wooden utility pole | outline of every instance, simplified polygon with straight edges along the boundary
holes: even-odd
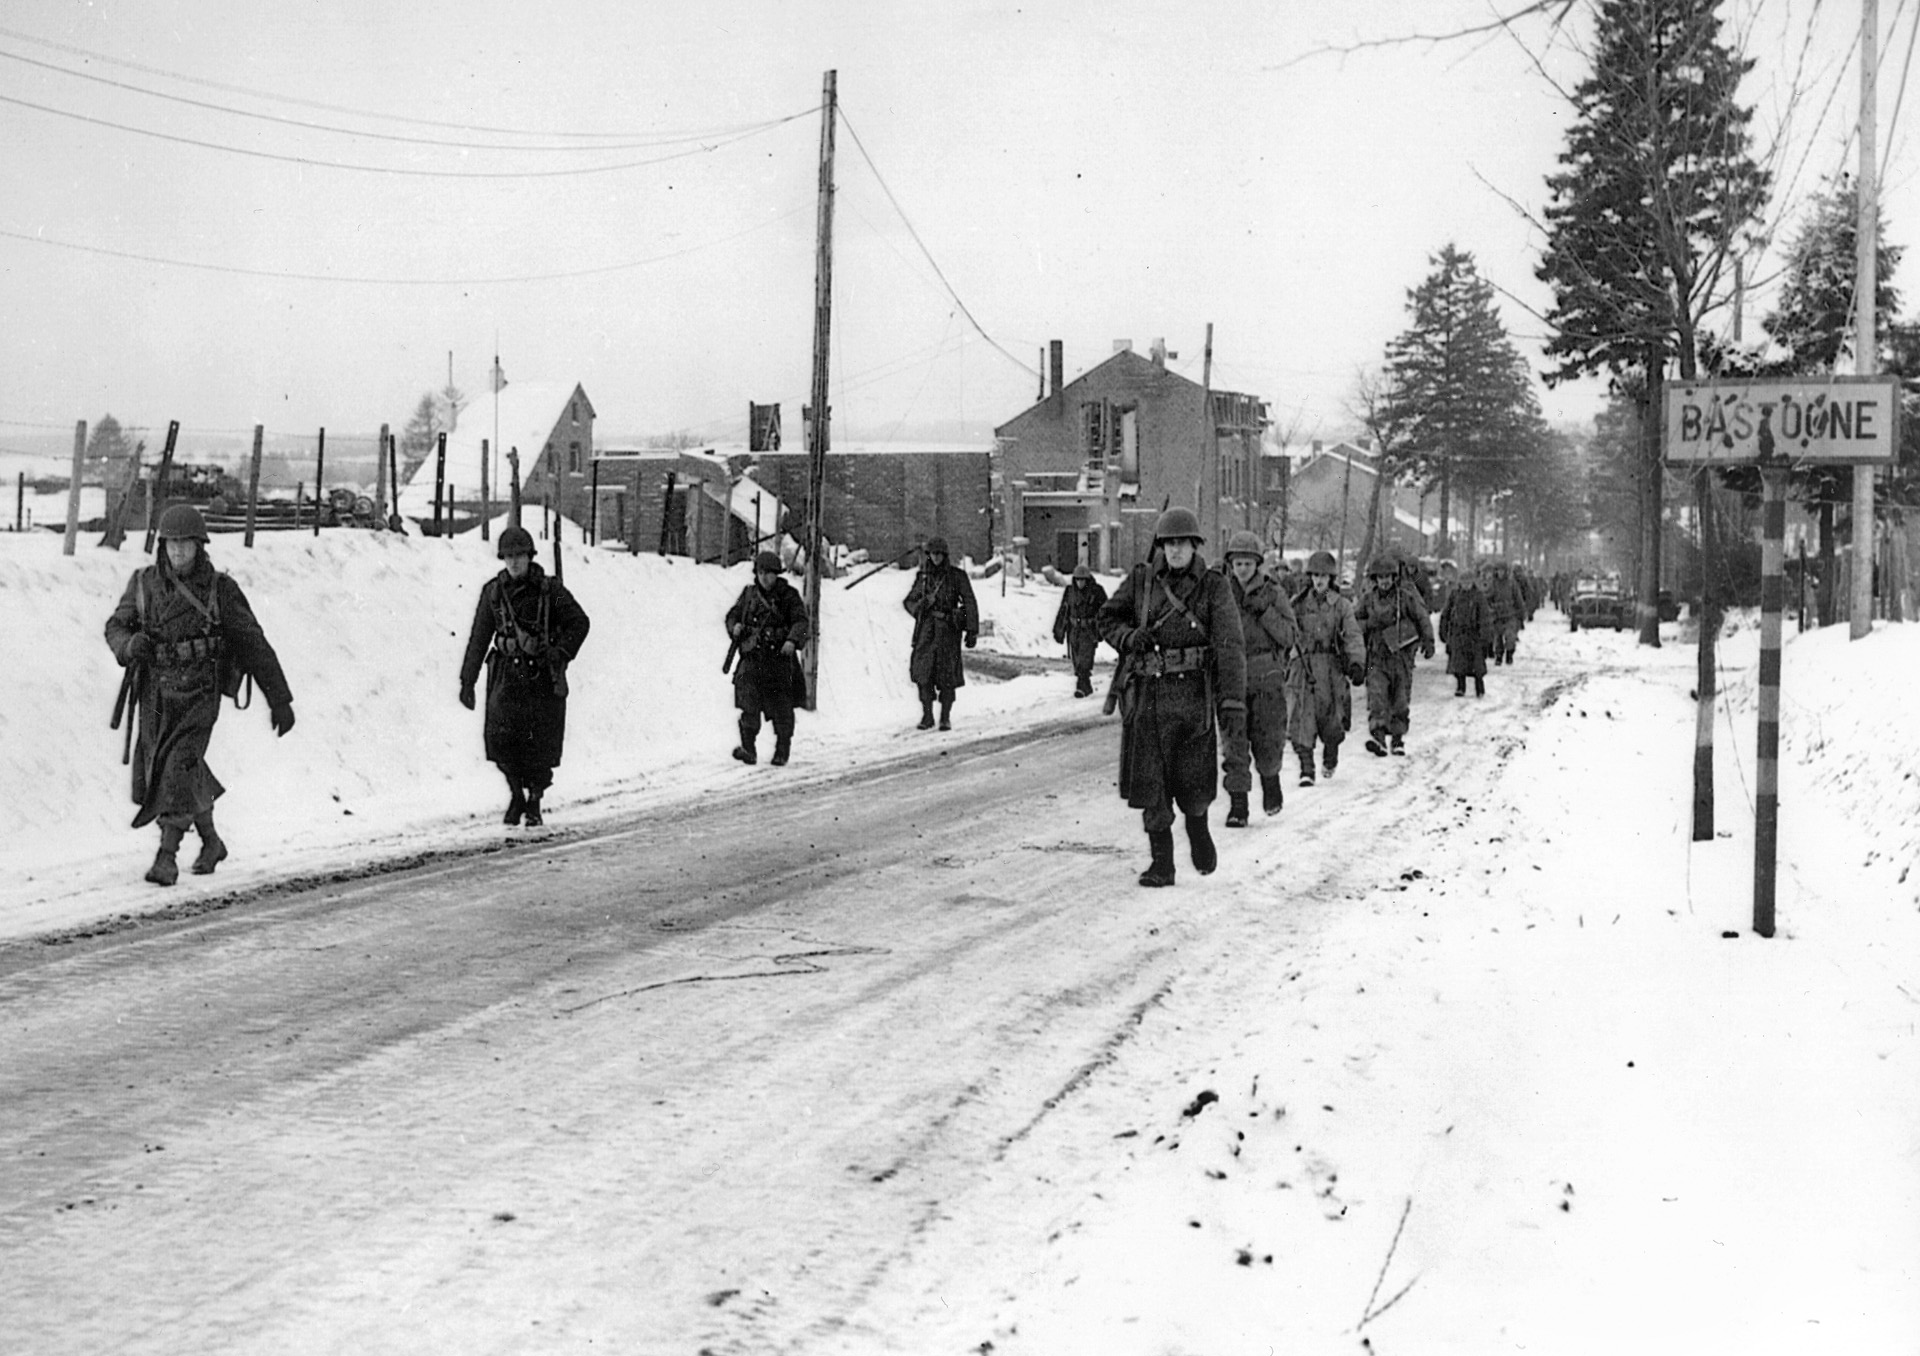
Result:
[[[805,655],[808,710],[817,710],[821,627],[820,563],[826,454],[830,445],[829,365],[832,283],[832,237],[834,194],[834,150],[837,115],[837,71],[824,73],[818,181],[813,345],[812,354],[811,416],[808,421],[809,459],[805,597],[810,635]]]
[[[480,535],[483,542],[490,540],[490,518],[491,508],[489,466],[489,439],[481,439],[480,475],[480,487],[481,509]]]
[[[82,476],[87,430],[86,420],[76,421],[62,555],[71,556],[75,553]],[[21,515],[17,504],[17,524]]]
[[[1876,327],[1878,191],[1876,155],[1877,43],[1878,0],[1862,0],[1859,164],[1857,200],[1855,307],[1855,374],[1871,376],[1877,371]],[[1850,602],[1850,639],[1858,640],[1871,633],[1875,527],[1874,502],[1875,467],[1857,462],[1853,468],[1852,584]]]
[[[1220,540],[1220,471],[1217,426],[1212,404],[1211,371],[1213,352],[1213,323],[1206,324],[1203,362],[1202,403],[1205,467],[1206,503],[1194,505],[1204,532],[1210,521],[1214,527],[1212,534],[1217,559],[1224,563],[1224,542]]]

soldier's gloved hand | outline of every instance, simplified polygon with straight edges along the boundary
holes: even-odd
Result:
[[[790,656],[796,654],[797,650],[793,641],[789,640],[784,642],[781,648],[783,654]]]
[[[1242,708],[1224,708],[1219,713],[1219,724],[1222,735],[1230,742],[1244,740],[1247,736],[1247,712]]]
[[[1151,651],[1153,647],[1153,639],[1149,631],[1143,627],[1138,627],[1129,633],[1126,639],[1126,647],[1128,651],[1135,653],[1146,653]]]
[[[270,723],[277,737],[282,737],[294,727],[295,717],[290,703],[271,706],[270,711]]]
[[[464,684],[459,691],[459,700],[462,706],[470,711],[476,708],[476,694],[474,686],[470,684]]]
[[[966,648],[971,649],[976,647],[978,636],[975,634],[970,633],[965,636],[964,643]]]
[[[143,632],[136,632],[130,636],[125,647],[125,666],[151,661],[155,652],[155,645],[151,637]]]
[[[1431,660],[1435,654],[1435,646],[1433,642],[1429,641],[1423,643],[1421,651],[1422,657]]]
[[[735,623],[729,629],[730,638],[737,640],[741,637],[744,629],[743,624],[739,623]]]
[[[1366,669],[1364,664],[1355,663],[1348,667],[1348,676],[1351,684],[1356,687],[1364,686],[1366,679]]]

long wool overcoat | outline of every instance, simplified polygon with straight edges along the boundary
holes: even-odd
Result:
[[[1071,662],[1076,674],[1090,674],[1101,637],[1098,628],[1098,612],[1109,598],[1104,586],[1094,579],[1075,579],[1065,587],[1053,624],[1052,632],[1055,642],[1067,644]]]
[[[763,590],[756,581],[745,586],[724,619],[729,635],[738,626],[744,628],[737,637],[738,661],[733,676],[736,709],[744,712],[787,713],[806,699],[806,682],[798,652],[808,641],[808,616],[804,599],[784,577],[775,576],[771,589]],[[791,641],[796,651],[790,656],[783,649]]]
[[[1300,634],[1300,659],[1289,669],[1290,738],[1296,746],[1311,749],[1316,738],[1336,746],[1344,737],[1351,721],[1351,699],[1347,670],[1365,663],[1364,643],[1349,599],[1330,587],[1323,595],[1310,587],[1292,601]]]
[[[915,619],[910,662],[910,677],[917,687],[930,687],[945,691],[965,685],[962,643],[977,641],[980,615],[967,573],[957,566],[947,563],[937,567],[923,565],[902,604]]]
[[[224,788],[204,761],[223,693],[237,693],[242,677],[251,676],[270,707],[290,704],[292,697],[282,668],[238,583],[213,567],[203,546],[185,575],[174,576],[162,546],[157,564],[136,570],[105,627],[106,641],[123,667],[128,663],[127,647],[136,633],[145,632],[160,652],[132,678],[139,707],[136,747],[131,761],[133,801],[140,807],[132,824],[138,828],[156,820],[179,826],[210,809]],[[183,648],[204,650],[198,657],[183,655]]]
[[[1124,689],[1119,791],[1131,807],[1152,810],[1176,803],[1184,815],[1200,815],[1217,795],[1220,759],[1215,711],[1245,711],[1246,663],[1239,607],[1227,579],[1196,554],[1186,570],[1170,571],[1163,560],[1136,566],[1099,612],[1102,636],[1132,665],[1152,666],[1153,651],[1143,656],[1129,642],[1144,627],[1158,653],[1207,648],[1204,667],[1176,675],[1130,678]]]
[[[459,676],[463,688],[474,686],[483,662],[488,670],[483,727],[486,757],[504,769],[527,770],[559,767],[564,746],[567,702],[565,668],[576,657],[591,627],[588,617],[564,585],[551,579],[536,561],[517,582],[504,568],[481,588]]]
[[[1469,578],[1462,580],[1450,591],[1438,621],[1439,640],[1447,647],[1447,672],[1452,675],[1484,677],[1487,672],[1487,658],[1494,644],[1495,632],[1492,614],[1485,595],[1476,582]]]

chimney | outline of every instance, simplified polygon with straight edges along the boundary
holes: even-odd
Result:
[[[1064,362],[1063,341],[1055,339],[1049,342],[1049,364],[1052,393],[1057,396],[1063,388]]]
[[[1167,364],[1168,355],[1165,338],[1155,338],[1150,345],[1150,354],[1151,360],[1155,366],[1164,369]]]
[[[1116,339],[1113,341],[1112,350],[1115,353],[1131,352],[1134,344],[1130,338],[1128,339]]]

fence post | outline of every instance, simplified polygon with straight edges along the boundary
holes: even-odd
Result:
[[[72,556],[75,552],[81,484],[87,429],[86,420],[76,422],[62,555]]]
[[[318,537],[321,527],[321,515],[319,507],[322,498],[325,494],[324,479],[325,430],[323,425],[318,432],[318,444],[316,462],[316,481],[315,510],[313,530],[314,536]],[[297,498],[296,500],[296,529],[298,525]]]
[[[244,545],[250,549],[254,544],[258,487],[262,456],[264,426],[257,423],[254,428],[250,464],[250,472],[245,527]]]

